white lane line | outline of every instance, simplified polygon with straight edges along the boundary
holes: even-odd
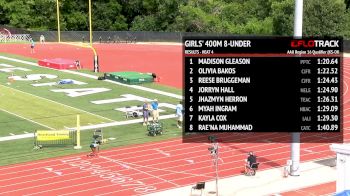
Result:
[[[166,142],[154,143],[150,145],[151,144],[144,145],[140,145],[133,147],[131,147],[131,149],[135,149],[136,150],[141,148],[145,148],[143,147],[147,146],[149,147],[153,145],[158,145],[162,143],[166,143],[169,144],[168,141]],[[57,161],[56,159],[52,160],[46,161],[43,163],[47,163]],[[113,153],[115,151],[106,151],[108,152],[104,152],[107,154]],[[34,164],[30,163],[32,164],[26,164],[23,166],[35,165],[35,162]],[[172,140],[171,142],[174,143],[172,142],[177,142],[180,140]],[[177,145],[179,144],[175,144],[172,146]],[[21,166],[16,166],[19,167],[23,167]],[[16,168],[14,167],[9,167],[12,168]],[[120,150],[118,149],[117,149],[118,151]],[[5,167],[4,169],[6,169]],[[13,173],[12,171],[11,173]]]
[[[62,176],[62,172],[56,171],[54,172],[52,172],[59,176]]]
[[[151,177],[156,178],[160,180],[174,185],[178,187],[179,185],[168,180],[166,180],[155,175],[153,175],[147,172],[140,170],[134,167],[137,167],[137,165],[129,163],[122,162],[115,159],[110,158],[103,156],[98,156],[101,158],[117,164],[120,165],[125,165],[129,168],[128,169],[134,170],[141,173],[145,174]]]
[[[168,146],[173,146],[169,144],[172,143],[176,143],[173,145],[179,146],[179,142],[183,141],[182,140],[182,138],[179,139],[167,140],[160,142],[147,143],[130,147],[129,147],[126,149],[138,151],[137,150],[139,149],[152,148],[152,146],[158,146],[164,144],[165,144]],[[54,162],[61,161],[61,158],[54,158],[45,161],[39,162],[34,162],[26,163],[19,165],[9,166],[2,168],[0,166],[0,175],[4,174],[4,170],[19,168],[27,166],[32,166],[32,168],[36,168],[35,165],[37,165],[45,163],[49,163]],[[115,150],[111,149],[107,151],[99,153],[102,154],[107,154],[108,152],[112,152],[118,151],[120,154],[120,149],[125,149],[123,148],[117,148],[113,149]],[[206,136],[202,137],[205,138],[206,138]],[[36,170],[34,169],[29,169],[32,170]],[[63,164],[59,164],[57,165],[61,165]]]
[[[115,191],[98,194],[98,196],[104,195],[108,195],[111,194],[116,195],[117,192],[124,191],[132,189],[130,188],[128,189],[120,189]],[[103,186],[96,188],[89,189],[89,190],[93,190],[110,187],[114,185],[105,185],[107,186]],[[220,170],[220,172],[232,170],[234,170],[238,168],[241,168],[241,166],[237,166],[239,167],[233,167],[229,169]],[[283,160],[287,159],[285,158],[281,158],[283,159],[277,159],[272,161],[262,162],[264,164],[271,162]],[[188,176],[186,177],[174,179],[175,180],[181,180],[185,179],[192,178],[192,176]],[[242,174],[236,174],[232,175],[228,175],[224,177],[226,178],[230,178],[229,177],[241,175]],[[150,184],[152,186],[162,183],[156,182],[158,183]],[[268,169],[281,168],[279,167],[270,167],[272,168],[268,168]],[[210,172],[206,173],[203,173],[209,175],[212,173]],[[184,185],[181,185],[182,187],[188,185],[188,184]],[[310,154],[305,154],[305,156],[308,155]],[[195,168],[198,169],[203,169],[201,168]],[[234,162],[238,162],[239,161],[234,161]],[[268,170],[266,169],[261,169],[264,170]],[[173,189],[174,189],[174,187],[170,188]],[[163,176],[165,175],[160,175]],[[139,179],[142,180],[144,179]],[[322,150],[321,152],[323,152]],[[240,161],[242,160],[238,160]],[[210,167],[212,167],[211,165]],[[102,190],[101,192],[103,192]]]
[[[7,113],[23,119],[39,125],[50,129],[55,129],[53,128],[48,126],[32,120],[19,115],[11,112],[4,109],[1,109],[0,107],[0,110]],[[1,137],[0,136],[0,141],[2,141],[1,139],[3,138]],[[18,136],[20,136],[19,134]]]
[[[302,150],[310,153],[314,151],[307,149],[304,149]]]
[[[195,153],[201,150],[207,148],[203,148],[204,146],[207,147],[207,145],[198,145],[187,147],[185,147],[186,151],[182,153],[178,153],[177,151],[182,151],[182,148],[178,145],[180,144],[174,144],[172,145],[168,145],[166,146],[171,148],[175,146],[179,147],[174,150],[168,150],[168,151],[173,153],[177,156],[187,155],[193,153]],[[134,151],[135,153],[139,153],[141,152],[141,155],[136,156],[132,156],[132,153],[129,152],[125,153],[119,153],[115,156],[129,155],[133,158],[141,158],[141,160],[149,160],[144,156],[153,156],[153,157],[157,155],[157,153],[152,153],[148,154],[142,153],[143,152],[147,152],[152,147],[148,147],[147,150],[145,150]],[[36,170],[40,170],[40,167],[35,167],[34,165],[33,169],[19,170],[21,171],[7,173],[3,172],[0,176],[4,175],[13,174],[24,172],[32,171]],[[267,149],[269,150],[273,148],[268,148],[267,146],[271,146],[271,144],[263,144],[254,146],[255,147],[263,149]],[[120,148],[109,152],[105,152],[109,157],[114,156],[110,154],[116,154],[113,152],[117,151],[120,152]],[[205,154],[201,155],[201,154],[197,156],[191,156],[191,158],[196,158],[207,157],[208,155],[209,154]],[[164,162],[166,163],[170,163],[178,161],[176,160],[173,160],[169,161]],[[61,166],[65,164],[56,164],[54,165],[50,165],[51,167],[54,166]],[[120,160],[127,161],[131,157],[127,158],[129,157],[125,158],[120,159]],[[231,155],[230,151],[225,151],[220,154],[223,155],[224,153],[228,153]],[[142,161],[136,161],[138,162],[133,162],[133,164],[137,163],[142,165]],[[281,147],[274,148],[273,149],[277,149],[285,147],[286,146],[279,146]],[[159,164],[158,160],[157,163],[151,164],[151,166]],[[10,180],[8,179],[4,180],[0,180],[0,182],[3,181]],[[35,173],[37,174],[29,174],[32,175],[38,175],[36,171]],[[99,164],[104,163],[106,162],[99,162]],[[160,156],[159,158],[155,158],[158,159],[162,159]],[[99,153],[103,155],[103,152]],[[31,164],[27,164],[26,166],[30,165]],[[146,148],[140,147],[144,149]],[[15,178],[19,178],[21,177],[17,177]],[[149,166],[144,166],[146,167],[150,166],[148,165]],[[175,166],[178,167],[179,165]],[[199,163],[202,161],[198,162]],[[155,168],[154,166],[153,169]]]
[[[347,87],[345,89],[345,91],[343,88],[343,95],[346,95],[348,91],[348,85],[345,81],[343,84],[343,86]]]
[[[51,168],[45,167],[47,168],[43,168],[49,171],[50,172],[54,170]]]
[[[141,151],[138,149],[143,149],[148,148],[146,149],[152,148],[152,146],[158,147],[159,146],[163,144],[167,144],[166,148],[167,147],[172,148],[170,147],[175,146],[179,147],[178,149],[170,151],[172,152],[176,151],[180,151],[181,149],[178,142],[183,140],[181,139],[173,139],[175,140],[159,142],[149,144],[139,145],[132,147],[127,148],[130,150],[134,149],[135,153],[139,151]],[[33,162],[21,165],[18,165],[10,167],[6,167],[3,169],[0,168],[0,171],[5,170],[27,166],[33,166],[33,168],[37,168],[34,165],[46,163],[55,162],[59,161],[59,159],[49,159],[51,160],[40,162]],[[113,150],[104,151],[106,152],[102,152],[99,154],[103,154],[110,155],[112,152],[112,154],[116,152],[120,153],[120,148],[117,148]],[[195,148],[200,147],[205,145],[197,145],[199,146],[188,147],[191,148]],[[199,136],[198,139],[201,138],[205,138],[205,142],[206,140],[206,136]],[[120,155],[130,154],[129,152],[127,153],[122,153],[117,155]],[[231,140],[237,142],[241,140],[239,139],[235,139],[237,140]],[[142,157],[147,155],[140,155],[142,156],[136,156],[138,157]],[[146,151],[150,151],[148,150],[140,150],[142,151],[140,152]],[[261,145],[256,145],[259,146],[265,146],[265,144]],[[54,166],[62,165],[63,164],[58,164]],[[348,133],[343,134],[346,135],[348,135]],[[276,134],[270,134],[273,135],[278,135]],[[29,169],[32,170],[36,170],[34,169]],[[15,172],[10,172],[13,173],[17,173]],[[276,138],[278,137],[274,137],[272,138]],[[6,173],[2,174],[5,175]],[[184,143],[181,144],[184,145]],[[173,143],[175,144],[170,144]],[[266,144],[269,145],[271,144]]]
[[[189,164],[182,164],[174,166],[164,168],[160,169],[155,169],[159,167],[155,166],[160,164],[158,163],[162,163],[162,165],[174,162],[175,161],[168,161],[164,162],[158,161],[157,163],[153,164],[149,164],[146,166],[139,166],[142,165],[142,160],[141,163],[137,162],[129,163],[135,165],[137,165],[135,163],[141,164],[137,166],[147,168],[151,170],[167,171],[170,173],[180,173],[187,174],[195,176],[205,176],[202,174],[203,175],[192,174],[194,173],[189,174],[188,172],[193,170],[207,168],[207,166],[205,167],[195,168],[190,170],[186,170],[186,172],[180,172],[174,171],[175,168],[184,166]],[[287,146],[282,146],[275,148],[268,148],[265,146],[270,145],[271,144],[261,144],[263,145],[253,146],[260,149],[265,149],[261,150],[255,151],[260,153],[266,151],[279,149],[289,147]],[[228,156],[224,156],[226,160],[227,159],[240,156],[243,153],[233,155],[228,152],[230,151],[224,151],[222,155],[226,153],[230,155]],[[6,181],[29,176],[33,176],[34,175],[32,174],[30,175],[17,177],[4,180],[0,180],[1,181]],[[223,159],[222,161],[223,165],[229,164],[237,162],[239,162],[242,160],[237,160],[226,162],[228,163],[223,163]],[[328,145],[329,144],[320,144],[322,145],[318,145],[310,147],[311,149]],[[196,162],[196,164],[200,164],[208,161],[210,159],[205,159],[204,161],[200,161]],[[285,151],[273,154],[266,155],[268,156],[272,156],[276,154],[282,154],[286,152],[287,151]],[[203,157],[208,155],[201,155],[199,156],[193,156],[190,158],[198,158]],[[50,165],[52,166],[56,166],[63,165],[65,164],[59,164],[55,165]],[[67,168],[65,169],[61,169],[61,171],[68,169],[73,169],[71,168]],[[192,148],[201,147],[199,146],[195,146],[193,147],[189,147]],[[99,162],[99,164],[102,164],[107,162]],[[8,174],[13,174],[17,172],[12,172]],[[41,174],[37,172],[35,175],[39,175]],[[78,172],[73,172],[75,173],[71,173],[71,174],[80,173]],[[189,153],[182,153],[182,155],[187,154]],[[180,161],[185,160],[187,159],[180,159]],[[126,160],[127,161],[125,158],[120,160]],[[321,153],[317,151],[316,151],[316,153]],[[143,157],[141,156],[135,156],[138,157]],[[262,146],[266,147],[262,148]],[[105,168],[109,168],[111,167],[107,167]],[[33,170],[35,169],[30,169]],[[33,180],[36,181],[38,180]]]
[[[45,195],[41,193],[55,191],[65,189],[68,187],[71,188],[79,186],[93,183],[96,184],[96,183],[106,181],[105,179],[101,180],[90,180],[89,182],[76,184],[74,185],[67,186],[63,186],[60,188],[52,189],[51,187],[46,189],[46,190],[38,192],[34,192],[30,194],[26,194],[23,196],[27,196],[40,194]],[[41,187],[47,185],[55,184],[58,182],[55,182],[51,183],[38,186],[35,186],[31,188]],[[72,180],[70,180],[64,180],[60,182],[68,182]],[[18,189],[14,191],[22,190],[28,189],[29,188],[25,188],[23,189]],[[89,177],[82,177],[81,179],[87,178],[92,176],[87,176]],[[13,191],[8,191],[4,193],[15,192]],[[48,195],[50,194],[45,194]],[[116,185],[115,183],[114,185]],[[74,190],[76,190],[75,188]]]
[[[86,176],[81,178],[69,179],[72,180],[81,179],[89,177],[90,176]],[[281,160],[285,159],[283,157],[282,159],[272,160],[274,161],[269,161],[265,162],[265,163]],[[240,162],[242,160],[235,160],[237,161],[227,162],[231,164],[236,162]],[[188,171],[199,169],[208,168],[206,167],[202,167],[200,168],[195,168]],[[316,153],[320,153],[325,152],[330,150],[323,150],[325,151],[320,151]],[[235,169],[235,168],[234,166],[233,168],[222,170],[223,171],[227,171],[231,169]],[[301,156],[305,156],[310,154],[314,154],[312,153],[307,153]],[[148,178],[143,178],[139,180],[142,180],[149,179],[149,176]],[[322,145],[318,145],[321,146],[328,145],[326,144],[320,144]],[[267,155],[269,156],[273,156],[275,154],[269,154],[271,155]],[[164,174],[160,176],[165,176],[169,174]],[[184,178],[179,178],[182,179],[188,178],[190,177],[186,177]],[[203,176],[207,176],[204,174],[200,175]],[[242,167],[241,166],[237,167],[236,168],[238,168]],[[278,154],[282,154],[280,153],[275,153]],[[176,180],[180,180],[178,179],[173,179]],[[70,180],[65,180],[65,181],[69,181]],[[232,157],[236,156],[238,155],[235,155]],[[79,172],[75,172],[73,173],[77,173]],[[45,185],[41,185],[39,186],[43,186]],[[27,189],[29,188],[25,188],[23,189]],[[153,167],[152,167],[153,169],[155,168]],[[317,147],[319,146],[314,146]],[[106,167],[109,168],[111,167]],[[271,167],[274,168],[276,167]],[[64,182],[64,181],[60,181],[63,182]],[[87,183],[82,183],[85,184]],[[30,187],[33,188],[35,187]],[[14,191],[9,191],[12,192]],[[312,148],[314,148],[313,146]],[[283,151],[282,153],[284,153]],[[161,168],[160,170],[162,170]],[[19,184],[21,184],[20,182]],[[53,184],[55,184],[54,182]],[[38,187],[37,185],[36,187]],[[45,192],[47,192],[46,190]]]
[[[186,161],[190,163],[190,164],[194,164],[194,160],[184,160]]]
[[[158,149],[154,149],[161,154],[166,156],[169,157],[170,157],[170,153],[167,153],[162,150]]]
[[[169,173],[170,174],[180,174],[189,175],[197,177],[211,177],[210,175],[198,174],[196,174],[184,171],[180,171],[170,170],[174,167],[170,167],[163,169],[157,167],[147,166],[136,165],[137,167],[146,169],[153,172],[156,171],[164,171]],[[30,176],[34,177],[34,176],[46,174],[53,171],[53,168],[45,167],[44,168],[49,172],[40,172],[42,173],[37,172],[34,174],[27,175],[23,176],[19,176],[12,178],[8,178],[4,180],[0,180],[0,182],[11,180],[19,179]],[[24,181],[16,183],[12,183],[4,186],[0,186],[1,188],[13,186],[32,182],[39,182],[43,180],[49,179],[56,178],[56,176],[51,176],[53,177],[40,178],[38,179],[32,178],[33,180],[28,181]],[[80,174],[85,172],[87,171],[78,170],[80,171],[74,172],[65,172],[67,173],[62,175],[65,176],[73,176],[76,174]],[[103,169],[106,170],[112,170],[118,166],[114,165],[111,165],[113,166],[104,166]],[[66,167],[62,169],[60,169],[61,173],[63,173],[62,171],[70,170],[74,169],[78,169],[80,168],[72,167]],[[121,164],[121,166],[125,169],[123,170],[117,170],[120,171],[125,171],[130,169],[130,166],[129,166],[125,164]],[[77,178],[71,177],[70,180],[75,180],[88,177],[95,176],[92,174],[87,176]],[[108,160],[106,161],[98,162],[97,164],[99,165],[111,162]],[[188,165],[189,164],[184,164],[186,165],[177,165],[176,167]],[[130,176],[137,175],[136,173],[130,175]],[[57,165],[50,165],[53,166],[59,166]],[[67,165],[65,164],[59,164],[62,165]],[[83,161],[85,160],[81,160],[79,161]],[[168,174],[164,174],[162,175],[166,175]],[[205,160],[208,161],[210,160]],[[16,172],[12,173],[13,174]],[[56,182],[59,183],[61,182]]]

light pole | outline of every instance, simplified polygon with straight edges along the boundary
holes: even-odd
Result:
[[[295,132],[293,133],[292,134],[291,153],[291,159],[292,163],[290,167],[290,175],[294,176],[298,176],[300,175],[300,171],[299,167],[300,163],[300,133],[296,132]],[[303,0],[295,0],[295,5],[294,24],[294,38],[297,39],[301,39],[302,37],[302,32],[303,12]]]
[[[215,136],[209,136],[208,139],[212,144],[212,146],[208,148],[212,156],[213,162],[215,169],[216,188],[216,196],[218,196],[218,167],[219,151],[218,153],[219,148],[217,140]]]
[[[89,0],[89,31],[90,37],[89,35],[90,39],[89,40],[90,44],[90,48],[93,50],[94,54],[94,72],[99,72],[99,69],[98,56],[95,49],[93,47],[92,38],[93,40],[92,33],[92,11],[91,0]]]
[[[92,46],[92,20],[91,5],[91,0],[89,0],[89,26],[90,40],[90,46]]]
[[[57,31],[58,35],[58,42],[60,43],[61,42],[60,35],[60,21],[59,6],[59,0],[56,0],[56,4],[57,16],[57,24],[58,28],[57,29],[58,33]]]

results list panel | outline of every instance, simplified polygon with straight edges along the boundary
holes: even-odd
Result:
[[[250,38],[246,39],[238,37],[184,37],[183,41],[184,47],[183,51],[184,61],[185,105],[184,128],[185,133],[197,132],[340,132],[342,128],[341,124],[342,118],[341,100],[342,88],[341,74],[342,52],[342,40],[338,38],[314,38],[294,39],[290,37],[278,37]]]

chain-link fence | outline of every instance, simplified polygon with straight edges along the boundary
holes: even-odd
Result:
[[[116,43],[117,42],[133,42],[137,41],[138,42],[181,42],[182,34],[173,32],[141,32],[119,31],[94,31],[92,35],[93,38],[93,42],[101,42],[105,43],[110,42]],[[88,31],[61,31],[61,41],[66,42],[89,42],[90,36]],[[32,31],[31,34],[34,40],[38,41],[41,35],[43,35],[46,41],[53,42],[57,42],[58,38],[57,31]]]
[[[30,34],[20,34],[4,35],[0,34],[0,43],[14,43],[19,42],[17,43],[24,42],[28,42],[32,39],[31,38]]]
[[[219,35],[223,34],[192,33],[174,32],[161,32],[139,31],[95,31],[92,33],[93,38],[93,42],[101,42],[105,43],[112,42],[136,42],[134,41],[141,42],[173,42],[182,43],[182,37],[188,35],[213,35],[211,36]],[[88,31],[61,31],[61,41],[66,42],[89,42],[90,38]],[[57,31],[33,31],[29,33],[35,39],[33,40],[38,41],[41,35],[45,36],[45,40],[51,42],[57,42],[58,38]]]
[[[182,43],[182,36],[193,35],[207,35],[214,36],[218,35],[223,36],[227,36],[220,34],[194,33],[186,32],[159,32],[137,31],[94,31],[92,37],[93,35],[93,42],[110,43],[141,42],[173,42]],[[89,42],[90,38],[88,31],[61,31],[61,41],[66,42]],[[45,36],[45,40],[51,42],[57,42],[58,38],[57,31],[34,31],[29,32],[35,41],[39,41],[41,35]],[[344,40],[344,52],[350,52],[350,40]],[[248,35],[247,37],[254,37],[254,35]]]
[[[211,35],[213,36],[218,35],[225,36],[221,34],[215,34],[184,32],[161,32],[139,31],[94,31],[92,37],[93,35],[93,42],[110,43],[116,43],[149,42],[173,42],[182,43],[182,36],[193,35]],[[32,38],[36,41],[40,41],[40,36],[43,35],[46,41],[51,42],[57,42],[58,38],[57,31],[27,31],[22,29],[5,26],[0,25],[0,28],[5,28],[11,31],[12,34],[30,34]],[[90,38],[89,31],[61,31],[61,42],[89,42]],[[344,40],[344,51],[350,53],[350,40]],[[249,36],[254,36],[253,34]]]
[[[344,40],[344,44],[343,47],[344,45],[343,51],[344,49],[344,52],[350,53],[350,40]]]

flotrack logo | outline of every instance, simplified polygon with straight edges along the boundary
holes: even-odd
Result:
[[[302,48],[300,47],[307,48],[312,48],[329,47],[339,47],[339,40],[292,40],[291,43],[291,47],[294,48]]]

